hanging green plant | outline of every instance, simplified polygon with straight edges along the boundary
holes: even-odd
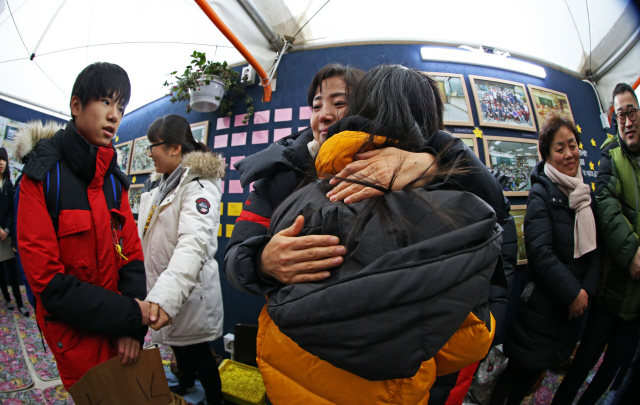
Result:
[[[243,123],[247,123],[249,118],[253,115],[255,111],[252,98],[245,93],[246,78],[240,79],[240,74],[229,67],[226,61],[221,62],[207,61],[205,53],[193,51],[191,63],[187,65],[184,72],[179,76],[176,71],[170,73],[173,78],[172,84],[165,80],[164,86],[170,87],[171,102],[188,101],[186,112],[189,113],[192,109],[203,112],[211,112],[217,110],[224,116],[231,116],[234,100],[238,97],[244,97],[244,101],[247,108]]]

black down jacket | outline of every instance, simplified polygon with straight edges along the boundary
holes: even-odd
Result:
[[[534,169],[531,175],[532,186],[530,191],[524,225],[528,265],[528,279],[534,283],[533,291],[527,301],[520,299],[516,308],[516,312],[504,345],[505,354],[510,358],[514,357],[533,368],[546,369],[556,362],[564,360],[570,356],[575,347],[582,317],[567,320],[569,307],[582,288],[586,290],[591,300],[595,293],[601,270],[601,252],[599,248],[574,260],[574,230],[575,212],[569,208],[568,198],[544,173],[544,162],[540,162]],[[595,199],[592,192],[591,208],[595,215]]]
[[[269,232],[273,234],[291,225],[299,214],[305,214],[305,227],[300,235],[317,234],[335,235],[343,239],[353,228],[355,218],[369,204],[387,203],[389,211],[374,208],[355,236],[355,245],[344,264],[331,271],[331,276],[323,281],[284,286],[271,295],[268,304],[269,314],[280,330],[305,350],[334,365],[368,380],[384,380],[414,376],[423,361],[431,359],[452,336],[471,312],[491,328],[488,306],[489,283],[497,263],[501,245],[501,233],[493,208],[471,193],[450,190],[430,191],[419,189],[387,193],[376,201],[351,204],[329,202],[325,195],[328,190],[322,183],[312,183],[299,190],[281,204],[274,214]],[[385,214],[390,216],[397,226],[391,226]]]

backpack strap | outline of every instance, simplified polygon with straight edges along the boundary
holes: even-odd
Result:
[[[59,207],[60,185],[60,166],[59,161],[55,164],[57,165],[47,172],[46,177],[43,182],[43,188],[48,212],[52,220],[53,225],[56,232],[58,231]]]

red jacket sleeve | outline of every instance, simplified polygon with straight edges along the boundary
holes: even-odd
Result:
[[[37,182],[25,175],[21,182],[18,214],[17,219],[17,236],[21,259],[29,284],[35,295],[39,297],[54,276],[58,273],[64,273],[64,265],[59,261],[60,256],[56,233],[51,218],[48,213],[41,182]]]

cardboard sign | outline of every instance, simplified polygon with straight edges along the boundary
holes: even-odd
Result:
[[[68,390],[77,405],[166,405],[171,404],[173,400],[162,364],[159,349],[140,350],[137,362],[132,365],[123,366],[117,356],[99,365],[92,368],[75,384]]]

